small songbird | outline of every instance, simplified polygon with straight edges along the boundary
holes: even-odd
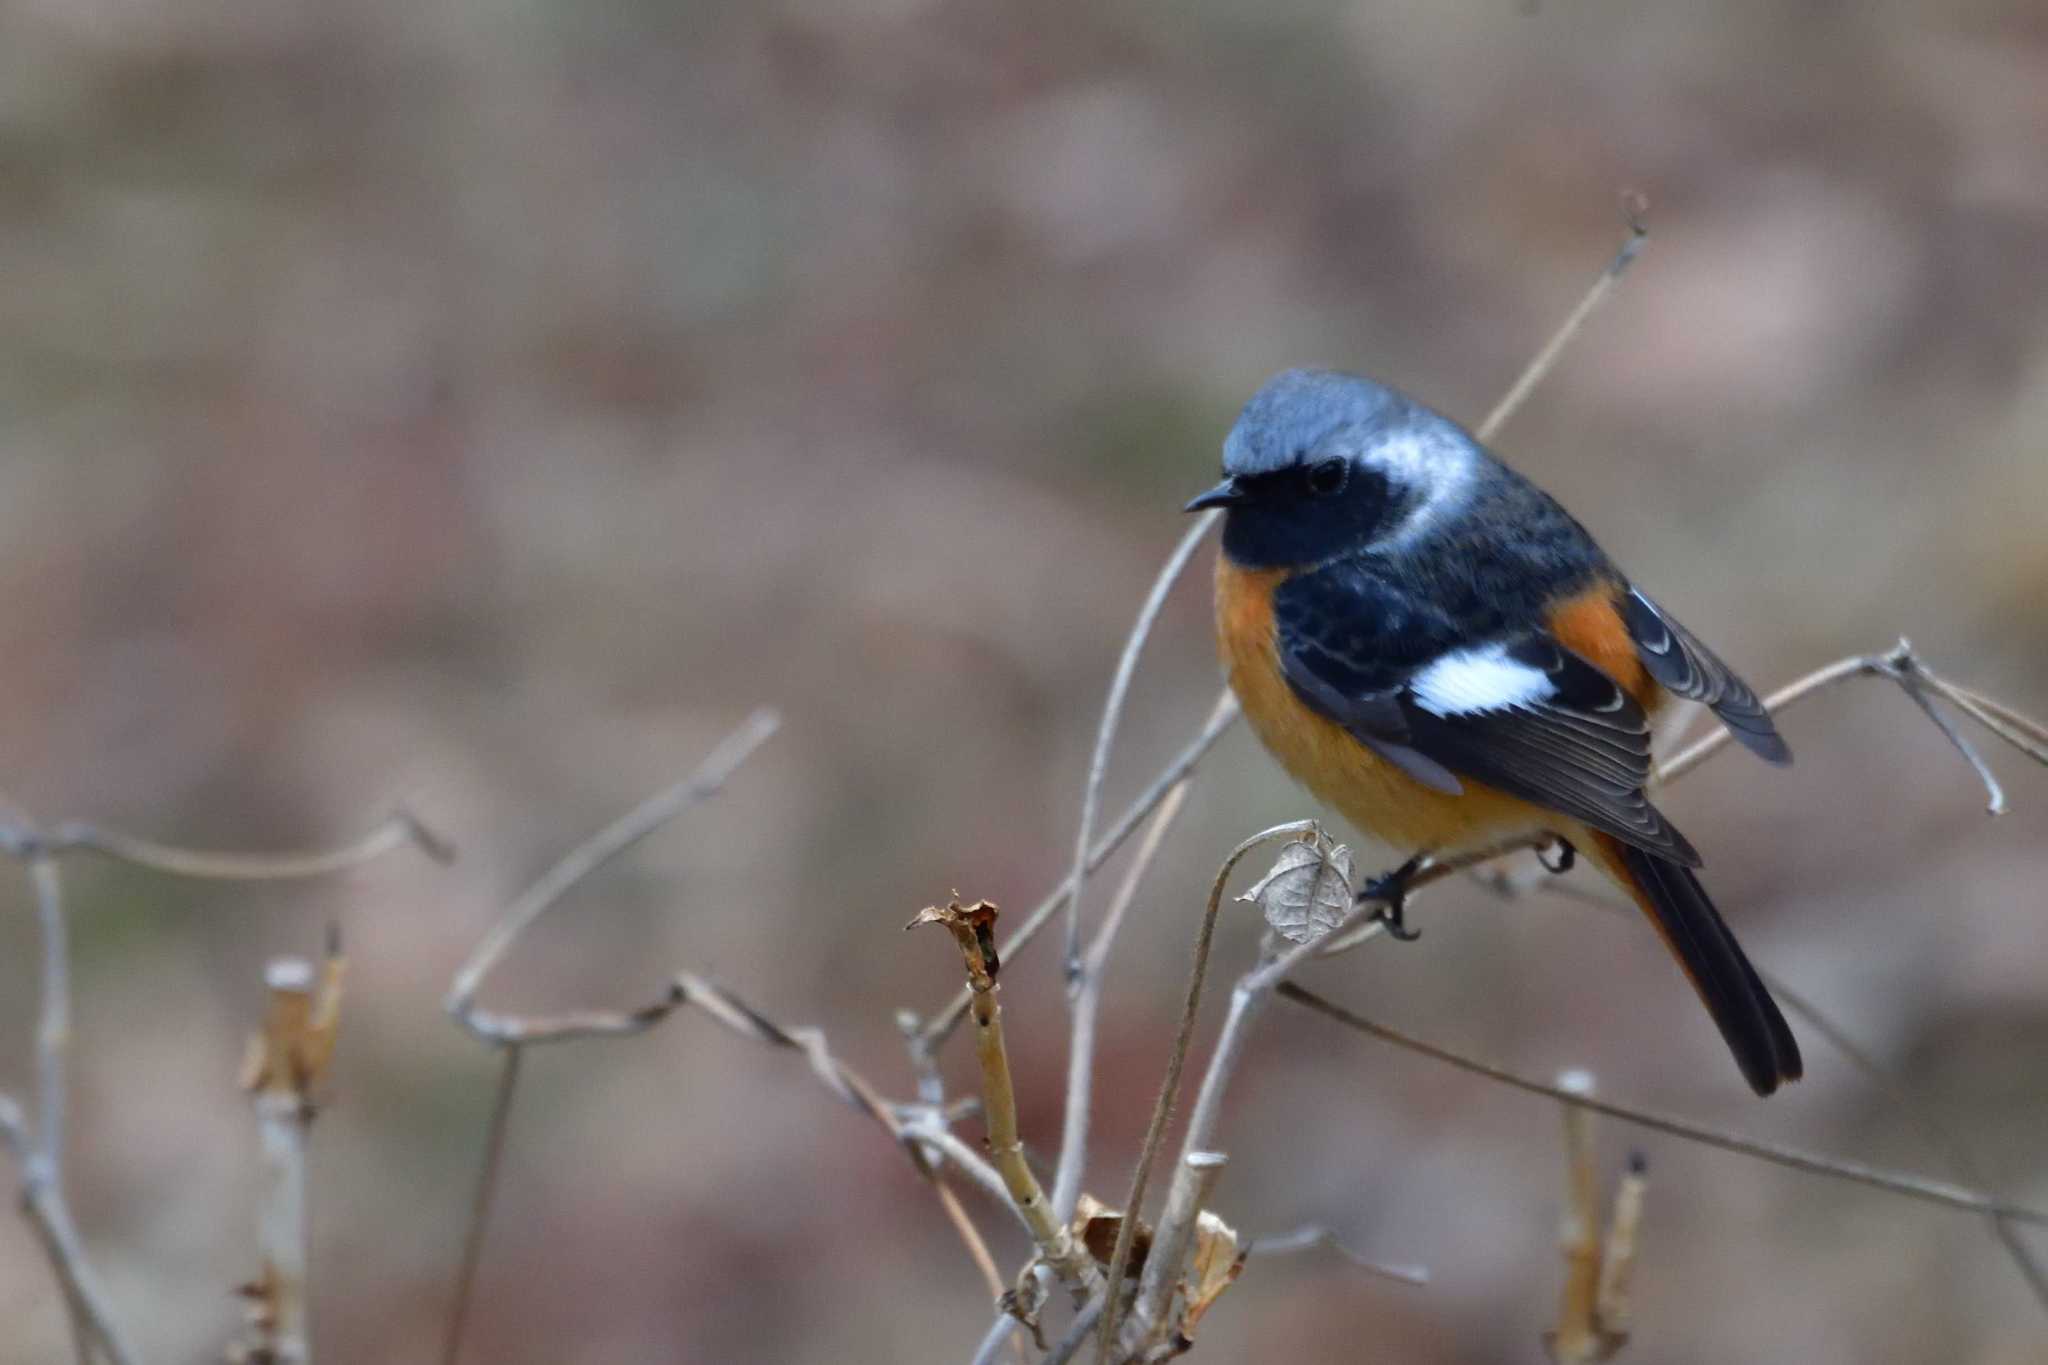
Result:
[[[1544,835],[1594,859],[1647,914],[1688,975],[1753,1090],[1764,1096],[1803,1073],[1799,1048],[1779,1009],[1695,876],[1699,854],[1644,795],[1651,768],[1650,718],[1671,695],[1707,704],[1747,749],[1776,764],[1791,756],[1754,692],[1696,638],[1622,575],[1579,523],[1457,424],[1386,386],[1346,373],[1295,369],[1276,376],[1250,400],[1223,446],[1223,480],[1186,507],[1226,509],[1216,595],[1220,647],[1230,683],[1261,742],[1310,790],[1367,833],[1414,857],[1368,889],[1388,899],[1388,927],[1404,938],[1400,897],[1426,860]]]

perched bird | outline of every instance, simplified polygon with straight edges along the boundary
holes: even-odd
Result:
[[[1708,704],[1745,747],[1776,764],[1791,756],[1754,692],[1694,636],[1621,574],[1579,522],[1455,423],[1388,387],[1346,373],[1292,369],[1273,378],[1250,400],[1223,446],[1223,480],[1186,507],[1226,509],[1216,587],[1219,645],[1230,682],[1256,735],[1296,778],[1363,831],[1415,857],[1368,889],[1387,898],[1389,927],[1405,938],[1400,897],[1424,861],[1521,837],[1552,837],[1597,862],[1646,913],[1686,972],[1752,1088],[1762,1096],[1803,1074],[1799,1048],[1782,1014],[1695,876],[1699,854],[1644,795],[1651,767],[1649,718],[1671,695]]]

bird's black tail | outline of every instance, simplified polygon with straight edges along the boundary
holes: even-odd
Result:
[[[1782,1082],[1800,1078],[1804,1068],[1797,1043],[1777,1005],[1691,870],[1602,834],[1593,835],[1601,861],[1644,910],[1686,972],[1753,1090],[1760,1096],[1772,1094]]]

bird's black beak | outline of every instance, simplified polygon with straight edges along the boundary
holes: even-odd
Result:
[[[1220,483],[1191,500],[1184,506],[1185,513],[1214,508],[1228,508],[1244,502],[1247,495],[1234,478],[1225,477]]]

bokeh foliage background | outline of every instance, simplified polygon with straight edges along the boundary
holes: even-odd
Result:
[[[464,849],[453,870],[403,858],[325,885],[234,892],[97,869],[81,879],[75,1198],[125,1318],[157,1361],[214,1360],[250,1266],[254,1135],[232,1081],[266,955],[307,949],[339,918],[357,964],[332,1104],[316,1135],[318,1339],[330,1360],[427,1361],[439,1334],[491,1073],[438,1012],[449,973],[497,905],[582,832],[681,770],[757,701],[785,707],[788,727],[729,790],[535,936],[503,987],[534,1002],[637,1001],[676,965],[706,971],[907,1091],[890,1010],[934,1005],[954,983],[944,946],[897,933],[910,911],[954,888],[1023,908],[1065,867],[1088,742],[1117,645],[1237,405],[1272,369],[1317,361],[1370,371],[1475,421],[1618,241],[1617,192],[1648,194],[1654,238],[1635,274],[1501,443],[1670,607],[1764,686],[1906,632],[1941,666],[2031,711],[2048,710],[2048,19],[2038,4],[1148,3],[1055,7],[921,0],[484,5],[457,0],[0,0],[0,785],[22,806],[216,847],[332,842],[408,796]],[[471,1359],[564,1362],[958,1360],[988,1318],[980,1284],[900,1155],[801,1070],[685,1016],[648,1039],[531,1058]],[[1751,951],[1826,1005],[1969,1135],[2008,1194],[2048,1200],[2048,934],[2040,923],[2048,782],[2003,760],[2018,812],[1989,823],[1969,775],[1894,691],[1870,684],[1796,715],[1789,773],[1729,755],[1671,800]],[[1225,1209],[1252,1232],[1326,1221],[1367,1254],[1430,1264],[1434,1285],[1402,1290],[1315,1257],[1257,1267],[1204,1326],[1215,1359],[1532,1360],[1554,1285],[1555,1113],[1278,1011],[1230,1120]],[[1636,1352],[1658,1362],[2037,1360],[2048,1324],[1976,1221],[1657,1141]],[[1809,1035],[1810,1080],[1766,1106],[1752,1102],[1652,935],[1577,909],[1456,892],[1430,904],[1424,941],[1321,968],[1322,986],[1429,1035],[1535,1070],[1587,1064],[1610,1092],[1839,1152],[1934,1170],[1913,1129]],[[1216,754],[1116,959],[1094,1188],[1121,1191],[1164,1051],[1201,888],[1236,836],[1311,808],[1242,733]],[[1203,587],[1180,593],[1146,662],[1109,798],[1118,802],[1193,728],[1216,684]],[[1064,1022],[1053,964],[1035,955],[1007,979],[1029,1137],[1054,1142]],[[61,1308],[24,1229],[0,1224],[0,1362],[62,1359]],[[0,1075],[26,1076],[33,988],[29,899],[17,886],[0,921]]]

